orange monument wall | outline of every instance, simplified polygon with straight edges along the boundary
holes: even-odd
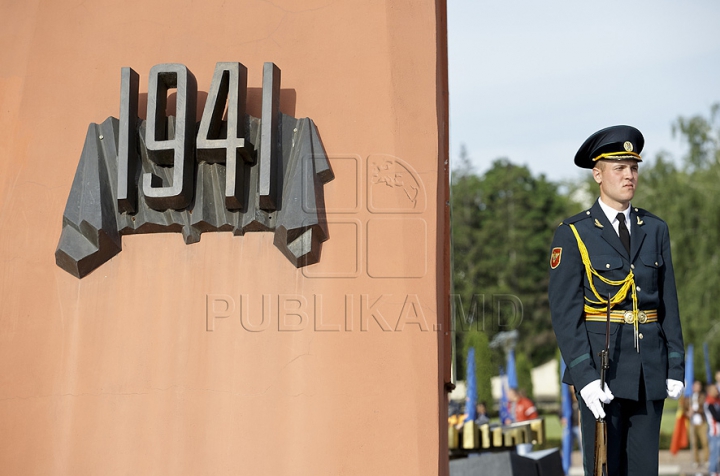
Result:
[[[449,270],[445,1],[356,1],[124,1],[64,2],[29,0],[0,3],[0,386],[0,473],[5,474],[100,474],[431,475],[447,473],[445,382],[449,380],[448,294]],[[122,252],[81,280],[54,264],[64,210],[89,123],[119,116],[120,68],[128,65],[140,74],[140,94],[147,93],[149,70],[158,63],[182,63],[197,77],[200,103],[208,90],[216,62],[239,61],[248,68],[248,113],[259,118],[263,62],[273,61],[282,70],[281,111],[295,117],[310,117],[316,124],[336,178],[324,186],[329,235],[318,264],[296,269],[273,245],[273,233],[204,233],[200,242],[187,246],[179,233],[123,236]]]

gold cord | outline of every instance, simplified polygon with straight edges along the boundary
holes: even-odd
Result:
[[[633,322],[636,339],[636,349],[638,344],[637,339],[639,330],[638,325],[638,307],[635,281],[632,269],[623,280],[611,280],[606,278],[601,275],[592,267],[588,251],[577,230],[573,224],[569,225],[577,241],[580,254],[583,262],[590,287],[597,301],[594,301],[585,296],[586,303],[584,306],[584,312],[589,313],[605,313],[607,310],[608,301],[599,294],[596,289],[593,280],[593,275],[610,286],[619,286],[617,293],[610,300],[609,304],[611,309],[617,304],[625,300],[628,292],[630,289],[633,303]],[[606,307],[593,307],[588,304],[603,305]]]

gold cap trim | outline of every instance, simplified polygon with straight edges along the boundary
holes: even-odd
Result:
[[[631,151],[626,151],[622,152],[618,152],[604,153],[592,159],[593,162],[603,159],[612,159],[616,160],[629,159],[637,160],[638,162],[642,161],[640,155]]]

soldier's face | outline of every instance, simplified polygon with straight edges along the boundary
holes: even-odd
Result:
[[[600,194],[603,202],[618,210],[625,210],[634,196],[637,185],[638,177],[638,163],[634,160],[601,160],[593,170],[593,178],[600,186]]]

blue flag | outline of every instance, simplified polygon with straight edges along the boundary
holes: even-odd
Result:
[[[466,397],[465,414],[466,416],[465,421],[474,421],[476,417],[477,383],[475,369],[475,350],[472,346],[468,351],[467,357],[466,374]]]
[[[506,379],[504,371],[502,367],[500,367],[501,398],[499,404],[499,415],[501,424],[505,425],[506,420],[510,419],[512,421],[513,419],[510,415],[508,408],[508,401],[506,391],[507,379]]]
[[[564,473],[568,475],[571,465],[571,460],[573,445],[572,411],[573,413],[572,398],[569,385],[562,383],[562,375],[564,374],[566,367],[565,361],[561,357],[561,415],[566,420],[566,425],[563,429],[562,446],[562,464]]]
[[[687,348],[686,354],[685,375],[685,397],[692,397],[692,388],[694,380],[694,348],[693,344],[689,344]]]
[[[510,349],[507,356],[507,380],[508,388],[517,389],[518,387],[517,375],[516,370],[514,349]]]

